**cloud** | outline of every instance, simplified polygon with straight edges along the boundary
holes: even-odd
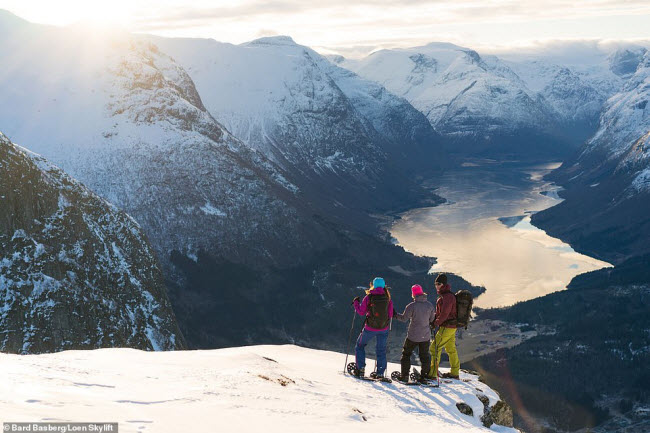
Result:
[[[340,9],[341,14],[353,14],[355,19],[363,19],[363,16],[356,15],[355,11],[373,11],[385,12],[386,8],[393,10],[399,10],[408,15],[411,10],[423,16],[439,14],[448,17],[466,20],[473,20],[486,18],[500,20],[504,17],[533,19],[541,17],[552,17],[561,18],[591,15],[602,15],[614,13],[627,14],[650,13],[650,3],[645,0],[579,0],[575,1],[561,0],[528,1],[514,0],[403,0],[357,0],[352,3],[348,0],[331,0],[312,2],[301,0],[277,0],[263,1],[255,0],[233,6],[207,7],[197,7],[175,6],[154,17],[147,17],[160,21],[178,21],[189,25],[217,20],[236,18],[244,19],[264,15],[299,15],[305,12],[323,11]],[[393,17],[399,19],[399,15]]]
[[[589,39],[650,39],[650,2],[644,0],[369,0],[195,0],[93,0],[121,11],[120,15],[129,18],[128,28],[136,32],[147,32],[167,36],[205,37],[227,42],[238,43],[269,35],[286,34],[307,45],[356,55],[368,49],[403,47],[422,45],[434,41],[448,41],[459,45],[476,47],[530,44],[539,40],[576,38]],[[72,15],[75,11],[73,0],[60,0],[56,4],[57,13]],[[8,0],[20,4],[31,3],[29,11],[55,7],[42,1],[43,7],[35,7],[36,0]]]

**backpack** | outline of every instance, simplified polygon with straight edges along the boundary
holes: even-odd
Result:
[[[471,317],[471,312],[473,304],[473,297],[471,293],[467,290],[461,290],[454,294],[456,301],[457,317],[453,319],[446,320],[443,324],[455,325],[457,327],[464,327],[466,330]]]
[[[456,323],[457,327],[464,327],[466,330],[471,317],[471,312],[473,304],[473,297],[471,293],[467,290],[459,290],[455,295],[456,299],[457,311],[457,316]]]
[[[387,289],[385,289],[386,293],[381,295],[369,295],[369,307],[368,309],[369,313],[366,318],[366,324],[371,327],[377,329],[382,329],[388,327],[390,322],[390,318],[388,314],[388,310],[390,299],[389,293]]]

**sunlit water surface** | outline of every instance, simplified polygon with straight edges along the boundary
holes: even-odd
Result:
[[[561,200],[557,195],[558,187],[543,180],[543,176],[560,164],[529,167],[512,165],[504,166],[488,162],[467,165],[463,168],[448,172],[442,176],[438,194],[447,199],[448,203],[432,208],[414,209],[404,214],[392,225],[391,234],[406,250],[416,254],[437,257],[438,263],[432,268],[432,272],[443,271],[457,274],[474,284],[486,286],[487,292],[476,299],[474,305],[483,308],[506,306],[564,289],[575,275],[609,266],[608,263],[577,253],[567,244],[548,235],[530,223],[530,214],[558,204]]]

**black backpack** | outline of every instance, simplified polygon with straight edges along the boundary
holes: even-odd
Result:
[[[383,329],[389,326],[390,318],[388,314],[388,310],[390,301],[390,295],[387,288],[385,289],[386,293],[381,295],[377,295],[369,294],[369,307],[368,309],[369,313],[366,318],[367,325],[375,329]]]
[[[456,299],[457,313],[457,317],[456,322],[457,327],[464,327],[466,330],[470,320],[473,303],[473,297],[471,293],[467,290],[459,290],[455,295]]]
[[[457,327],[464,327],[466,330],[471,317],[471,312],[473,304],[473,297],[471,293],[467,290],[461,290],[455,293],[457,316],[455,319],[450,319],[444,322],[443,326],[446,324],[450,325],[454,325]]]

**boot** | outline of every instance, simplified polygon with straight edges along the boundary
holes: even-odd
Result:
[[[361,368],[361,369],[358,368],[354,370],[354,376],[359,377],[364,377],[365,373],[365,368]]]
[[[440,376],[443,378],[447,378],[459,380],[459,376],[457,375],[452,375],[452,374],[448,372],[449,373],[444,373]]]

